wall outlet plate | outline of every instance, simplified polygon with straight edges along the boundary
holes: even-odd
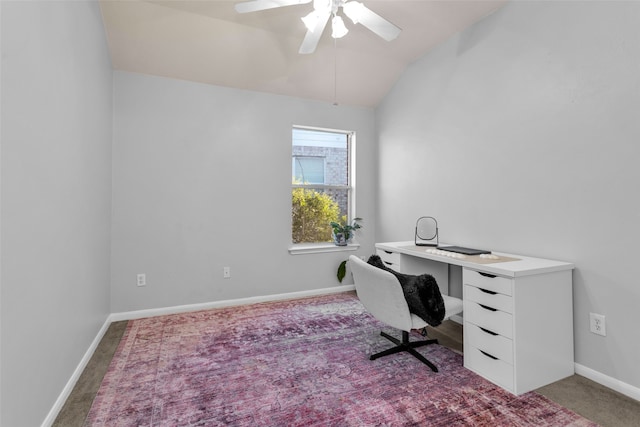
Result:
[[[137,286],[141,287],[142,286],[146,286],[146,274],[137,274]]]
[[[602,336],[606,336],[606,329],[605,316],[600,314],[590,313],[590,331],[595,334],[601,335]]]

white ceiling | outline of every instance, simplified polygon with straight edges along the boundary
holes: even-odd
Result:
[[[365,5],[403,30],[397,39],[388,43],[360,25],[354,25],[346,18],[345,22],[350,32],[334,44],[328,25],[315,53],[308,55],[297,54],[306,30],[300,18],[314,9],[311,3],[239,15],[234,9],[235,0],[172,0],[168,1],[116,0],[100,0],[101,8],[114,69],[175,78],[216,85],[326,101],[355,106],[375,107],[384,97],[407,66],[438,44],[501,7],[507,0],[361,0]]]

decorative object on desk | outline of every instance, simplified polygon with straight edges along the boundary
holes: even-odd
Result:
[[[428,216],[424,216],[417,219],[415,230],[415,239],[414,241],[416,246],[438,246],[438,225],[436,219],[432,217]]]
[[[432,254],[435,255],[443,256],[460,259],[464,259],[467,257],[465,254],[436,248],[428,248],[430,249],[426,249],[426,253]]]
[[[353,236],[353,232],[358,229],[363,227],[357,222],[362,220],[362,218],[356,217],[349,224],[346,220],[346,217],[343,217],[343,221],[339,222],[330,222],[333,232],[334,243],[338,246],[346,246]]]

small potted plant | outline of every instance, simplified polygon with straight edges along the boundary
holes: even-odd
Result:
[[[358,229],[363,227],[357,222],[362,220],[362,218],[355,218],[349,223],[346,222],[346,217],[342,217],[345,219],[341,223],[337,222],[330,222],[333,232],[334,243],[338,246],[346,246],[353,236],[353,232]]]

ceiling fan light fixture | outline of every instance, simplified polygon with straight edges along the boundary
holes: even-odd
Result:
[[[301,54],[310,54],[315,51],[329,21],[332,16],[332,35],[333,39],[344,37],[349,31],[344,23],[343,16],[349,17],[354,24],[359,24],[366,28],[388,42],[396,39],[402,30],[392,23],[371,10],[361,2],[357,0],[245,0],[235,5],[236,11],[240,13],[254,12],[288,6],[313,3],[313,11],[306,16],[301,18],[307,29],[304,39],[298,51]],[[342,16],[339,15],[341,7],[342,9]]]
[[[357,24],[360,20],[363,14],[364,10],[364,6],[361,2],[355,1],[350,1],[343,4],[342,7],[345,14],[352,20],[354,24]]]
[[[314,9],[320,13],[326,12],[330,12],[332,10],[333,6],[333,1],[331,0],[314,0],[313,5]]]
[[[348,32],[349,31],[346,27],[344,23],[344,22],[340,16],[335,15],[332,19],[332,37],[336,39],[344,37]]]

